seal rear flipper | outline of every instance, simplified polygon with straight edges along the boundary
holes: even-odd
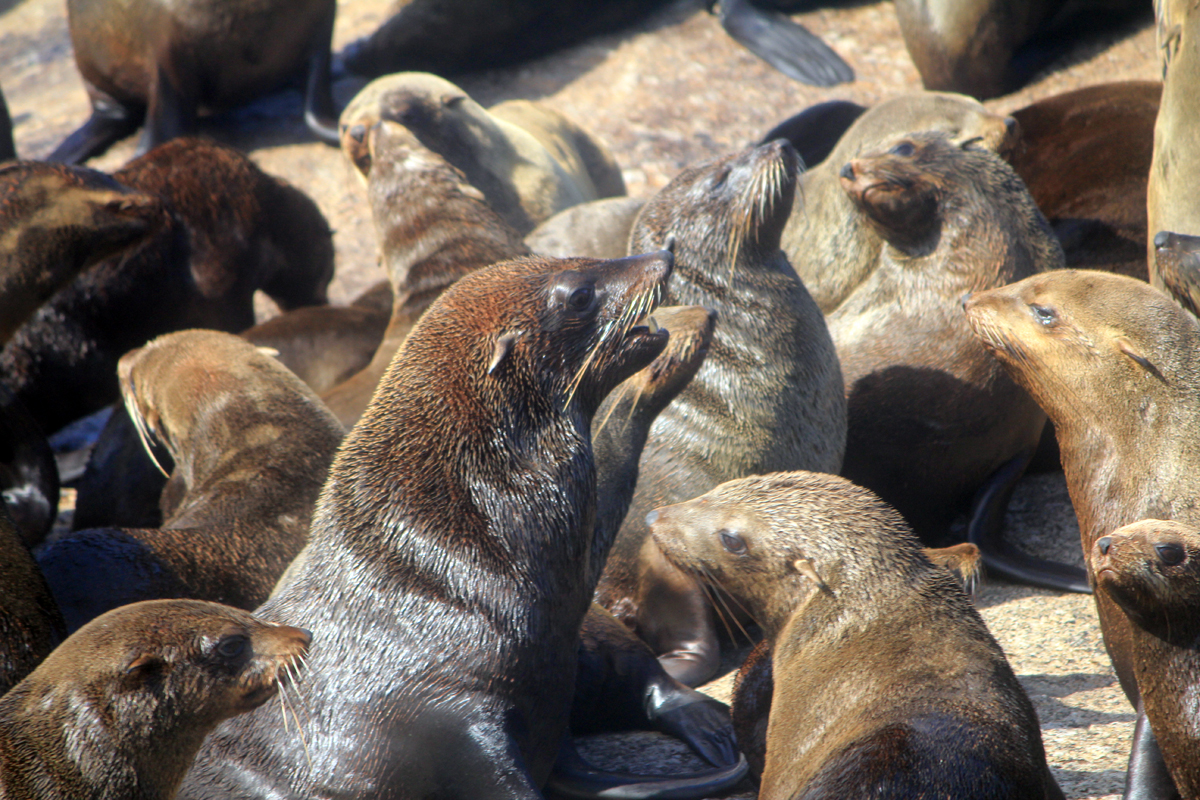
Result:
[[[70,135],[47,157],[46,161],[70,164],[78,164],[104,152],[112,145],[137,130],[145,113],[145,108],[131,108],[104,96],[92,96],[92,114],[84,124]]]
[[[721,0],[719,15],[722,26],[731,37],[774,67],[795,80],[814,86],[830,86],[855,80],[854,71],[843,59],[819,38],[783,14],[754,8],[747,0]]]
[[[584,759],[578,752],[570,737],[564,737],[553,771],[545,787],[547,795],[551,797],[615,800],[683,800],[706,797],[733,787],[744,778],[748,771],[746,759],[740,755],[736,764],[726,767],[703,770],[687,774],[662,776],[609,772],[601,770]]]
[[[1092,592],[1085,570],[1075,566],[1029,556],[1013,549],[1003,540],[1003,522],[1009,499],[1032,456],[1032,452],[1020,454],[1002,465],[979,490],[973,500],[967,531],[968,541],[979,548],[987,574],[1031,586],[1088,594]]]

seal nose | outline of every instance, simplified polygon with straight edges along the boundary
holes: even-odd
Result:
[[[972,296],[972,292],[968,291],[960,298],[960,305],[965,312],[968,308],[968,304]]]
[[[1101,538],[1097,542],[1097,547],[1101,555],[1107,555],[1111,545],[1111,537],[1106,536]]]
[[[842,168],[839,174],[843,178],[847,180],[854,180],[855,176],[854,166],[852,162],[847,162]]]
[[[1165,231],[1160,231],[1155,235],[1153,243],[1156,248],[1164,247],[1168,245],[1170,238],[1170,232],[1163,230]]]
[[[645,519],[647,526],[653,526],[659,517],[659,513],[658,510],[652,510],[646,515]]]

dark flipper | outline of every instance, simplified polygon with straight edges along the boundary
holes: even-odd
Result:
[[[748,0],[720,0],[719,18],[726,32],[738,42],[789,77],[813,86],[830,86],[855,80],[854,71],[841,57],[820,39],[784,15],[777,12],[755,8]]]
[[[1155,255],[1151,281],[1162,286],[1177,302],[1194,315],[1200,316],[1200,237],[1159,230],[1154,237]]]
[[[1028,556],[1007,546],[1003,538],[1004,515],[1010,498],[1033,453],[1025,453],[1015,457],[1001,466],[975,496],[967,529],[968,541],[979,547],[988,574],[1023,584],[1063,591],[1092,593],[1084,569],[1069,565]]]
[[[591,800],[670,800],[707,797],[730,788],[742,780],[747,772],[747,764],[743,756],[732,766],[701,771],[679,776],[653,776],[630,773],[605,772],[586,761],[576,749],[569,737],[564,739],[552,774],[545,787],[547,795],[551,797],[584,798]]]
[[[1128,765],[1124,796],[1125,800],[1176,800],[1180,795],[1168,770],[1151,727],[1139,701],[1138,706],[1138,713]]]
[[[867,109],[859,104],[843,100],[834,100],[816,104],[781,122],[761,138],[759,145],[781,138],[786,139],[801,157],[805,168],[811,168],[824,160],[836,145],[843,134]]]
[[[0,92],[0,162],[17,158],[12,131],[12,124],[10,115],[2,92]]]
[[[57,514],[60,487],[56,461],[49,444],[40,427],[26,409],[6,387],[0,387],[0,487],[5,505],[24,544],[29,548],[39,544],[49,532]]]
[[[338,121],[332,96],[331,53],[333,26],[333,14],[320,34],[321,41],[315,48],[309,61],[304,104],[304,117],[307,128],[320,140],[335,146],[339,146]]]
[[[132,109],[107,98],[93,98],[93,109],[91,117],[78,129],[67,137],[45,160],[55,162],[77,164],[104,152],[113,144],[136,131],[142,121],[144,108]]]

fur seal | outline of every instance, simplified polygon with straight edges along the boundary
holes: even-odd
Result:
[[[675,241],[676,269],[667,290],[667,303],[704,305],[720,316],[710,353],[694,379],[655,420],[640,463],[640,476],[629,513],[612,551],[596,598],[639,634],[662,657],[669,674],[691,686],[701,682],[715,671],[720,654],[710,609],[701,586],[666,562],[650,540],[644,514],[655,507],[696,496],[726,480],[748,474],[802,466],[834,473],[840,468],[845,441],[845,398],[836,353],[821,313],[779,248],[779,236],[787,219],[796,184],[797,156],[785,142],[778,141],[688,167],[646,204],[634,225],[630,250],[643,251]]]
[[[942,545],[954,515],[975,505],[975,519],[989,523],[1001,518],[1011,490],[1038,445],[1047,418],[1038,406],[1012,379],[972,333],[962,313],[961,298],[966,293],[1004,285],[1041,271],[1063,268],[1062,250],[1020,179],[998,155],[983,147],[956,144],[941,133],[910,134],[880,151],[845,162],[840,172],[841,186],[884,244],[876,267],[826,318],[841,364],[848,407],[848,433],[841,475],[871,490],[898,510],[927,545]],[[1019,553],[1005,552],[997,531],[972,524],[967,535],[981,547],[990,572],[1059,589],[1088,590],[1085,574],[1062,565],[1040,567]],[[994,513],[978,509],[979,489],[998,480],[1004,488],[981,495],[1000,504]],[[1016,458],[1020,466],[1005,468]]]
[[[862,215],[856,212],[852,202],[840,186],[839,173],[847,160],[884,146],[909,133],[923,131],[942,131],[958,144],[976,143],[1003,154],[1016,143],[1017,126],[1014,120],[993,114],[972,98],[948,93],[924,92],[898,96],[866,111],[851,124],[828,157],[802,175],[796,194],[804,200],[793,205],[780,245],[823,313],[830,313],[864,280],[877,263],[883,240]]]
[[[1200,8],[1186,0],[1156,0],[1157,39],[1163,74],[1163,94],[1153,134],[1153,155],[1147,190],[1147,230],[1152,234],[1165,230],[1190,235],[1200,235],[1200,209],[1194,199],[1194,189],[1200,182],[1200,138],[1193,123],[1200,114]],[[1164,288],[1163,281],[1154,270],[1154,243],[1147,242],[1147,253],[1151,282],[1159,288]]]
[[[1063,798],[1047,766],[1036,713],[999,647],[951,573],[930,563],[900,516],[872,493],[836,476],[791,471],[730,481],[691,501],[657,509],[648,518],[655,541],[671,561],[725,594],[757,620],[770,644],[775,674],[760,798],[904,796],[940,796],[961,798]]]
[[[329,226],[312,200],[286,182],[263,173],[248,157],[231,148],[201,140],[179,138],[156,148],[113,175],[119,183],[162,198],[171,210],[163,227],[136,248],[95,265],[56,295],[21,328],[0,353],[0,370],[6,383],[46,431],[53,431],[118,399],[116,361],[124,353],[165,332],[192,327],[239,331],[254,325],[253,293],[260,288],[285,309],[326,302],[326,287],[333,274],[333,246]]]
[[[93,107],[90,119],[56,148],[49,160],[76,163],[98,154],[142,125],[138,156],[171,138],[192,133],[199,109],[233,107],[277,89],[307,68],[304,121],[317,138],[337,144],[336,118],[331,92],[330,55],[336,0],[182,0],[131,0],[115,3],[102,0],[68,0],[68,22],[76,63]]]
[[[1191,236],[1160,230],[1154,237],[1154,261],[1157,280],[1163,289],[1193,315],[1200,315],[1200,236]]]
[[[718,8],[717,14],[723,28],[733,39],[789,77],[809,85],[827,87],[855,80],[854,70],[828,45],[801,25],[769,6],[782,4],[750,0],[707,0],[710,12]]]
[[[525,237],[524,242],[534,253],[554,257],[569,257],[618,258],[627,254],[631,227],[645,202],[642,198],[622,197],[609,197],[580,204],[563,210],[541,223]]]
[[[1105,272],[1061,270],[1040,274],[1001,288],[975,293],[963,301],[971,328],[1019,384],[1028,390],[1054,423],[1069,492],[1077,516],[1091,584],[1095,584],[1095,565],[1089,561],[1096,541],[1117,528],[1144,518],[1159,518],[1200,525],[1196,499],[1200,494],[1195,465],[1200,464],[1200,446],[1191,435],[1200,403],[1200,322],[1159,290],[1137,280]],[[1096,594],[1095,601],[1105,645],[1127,698],[1141,710],[1131,651],[1132,632],[1129,620],[1107,594]],[[1140,714],[1127,780],[1127,792],[1150,791],[1155,798],[1154,788],[1171,781],[1160,758],[1151,757],[1156,746],[1144,715]]]
[[[310,677],[300,688],[301,701],[316,712],[300,726],[316,770],[307,770],[297,735],[286,735],[269,709],[229,721],[210,738],[183,786],[181,797],[289,795],[538,797],[565,731],[575,672],[576,638],[593,593],[588,578],[597,508],[589,422],[606,393],[661,353],[669,335],[635,323],[658,303],[673,263],[665,252],[608,262],[530,258],[497,264],[462,277],[427,310],[393,361],[367,411],[338,451],[312,527],[308,559],[257,613],[283,622],[308,614],[319,642],[310,655]],[[360,665],[373,664],[365,682]]]
[[[161,600],[135,604],[113,610],[72,635],[30,675],[0,699],[0,795],[14,800],[64,798],[171,800],[206,734],[223,720],[258,707],[290,685],[301,666],[311,637],[306,630],[262,621],[242,611],[213,603],[184,600]]]
[[[810,169],[825,160],[837,144],[840,138],[853,123],[867,111],[866,107],[849,101],[835,100],[815,104],[777,124],[757,142],[761,145],[779,138],[787,139],[796,151],[806,169]]]
[[[121,358],[119,372],[126,407],[144,438],[169,449],[180,496],[158,530],[103,529],[79,532],[52,545],[38,559],[71,630],[122,603],[164,597],[192,597],[249,609],[263,601],[290,560],[305,544],[313,508],[344,430],[311,390],[277,361],[234,335],[213,331],[182,331],[163,336]]]
[[[367,130],[382,118],[400,123],[411,130],[424,146],[437,153],[464,173],[469,183],[481,191],[492,209],[523,236],[538,224],[562,209],[601,197],[596,190],[624,187],[612,158],[598,142],[557,113],[531,104],[502,104],[506,109],[497,114],[483,108],[456,85],[429,73],[408,72],[379,77],[361,90],[342,112],[339,124],[343,146],[354,165],[365,175],[361,142]],[[531,131],[505,117],[535,120]]]
[[[1161,83],[1148,81],[1126,81],[1091,86],[1046,98],[1013,112],[1021,130],[1020,142],[1008,159],[1050,223],[1064,250],[1067,268],[1105,269],[1147,281],[1146,254],[1146,190],[1153,150],[1153,130],[1162,91]]]
[[[369,154],[368,193],[385,269],[392,287],[392,313],[380,344],[366,367],[321,395],[324,401],[346,427],[351,427],[361,416],[387,367],[416,321],[443,291],[462,276],[493,263],[530,254],[517,232],[491,209],[480,192],[441,155],[423,146],[411,130],[386,118],[373,124],[365,139]]]
[[[1195,526],[1153,519],[1126,525],[1097,540],[1089,557],[1095,571],[1097,592],[1108,596],[1129,618],[1132,637],[1132,663],[1145,712],[1175,784],[1184,800],[1200,797],[1200,734],[1197,729],[1194,695],[1200,685],[1200,631],[1195,626],[1196,612],[1200,605],[1200,533]]]
[[[17,528],[4,510],[0,507],[0,695],[4,694],[32,671],[67,635],[64,621],[43,576],[28,548],[22,541]]]

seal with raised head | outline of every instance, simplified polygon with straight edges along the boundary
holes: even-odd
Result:
[[[954,515],[975,506],[968,537],[982,548],[985,563],[994,574],[1063,589],[1088,590],[1085,574],[1062,565],[1039,565],[1003,546],[997,527],[1009,494],[1040,441],[1046,416],[970,331],[962,312],[961,299],[965,293],[998,286],[1063,265],[1062,250],[1020,179],[998,155],[983,147],[957,145],[941,133],[921,133],[903,137],[885,150],[850,160],[841,169],[841,184],[857,210],[884,242],[878,262],[865,280],[826,318],[841,364],[848,406],[848,433],[842,476],[873,491],[898,510],[927,545],[942,545]],[[997,510],[981,510],[977,496],[999,505]],[[1001,489],[977,495],[981,488],[999,480]]]
[[[311,761],[296,733],[285,731],[276,713],[264,709],[228,722],[211,737],[181,789],[182,798],[241,796],[445,797],[539,797],[565,732],[574,683],[577,637],[594,588],[588,579],[596,517],[596,479],[590,435],[591,419],[606,393],[660,354],[669,336],[637,323],[657,303],[672,269],[669,252],[605,262],[532,258],[506,262],[463,276],[427,310],[394,359],[367,411],[339,450],[313,521],[308,556],[300,568],[256,613],[283,622],[305,618],[318,639],[299,698],[312,713],[299,723]]]
[[[754,617],[770,644],[775,675],[760,799],[869,797],[1063,798],[1047,765],[1036,713],[1000,648],[949,570],[932,565],[901,517],[872,493],[836,476],[794,471],[732,481],[688,502],[657,509],[648,516],[655,540],[671,562],[722,591]]]
[[[797,195],[803,200],[794,204],[780,243],[811,296],[824,313],[829,314],[871,273],[883,246],[882,238],[855,208],[839,184],[839,173],[846,161],[882,147],[912,132],[941,131],[957,144],[975,143],[1004,154],[1016,143],[1016,122],[988,111],[978,102],[966,96],[935,92],[921,92],[898,96],[868,109],[848,127],[826,159],[801,175]]]
[[[168,331],[192,328],[241,331],[254,324],[253,293],[261,288],[284,309],[326,302],[326,287],[333,275],[333,244],[329,226],[313,201],[293,186],[260,170],[247,156],[230,147],[196,139],[176,139],[129,163],[113,176],[120,183],[163,199],[171,212],[164,226],[138,246],[93,266],[52,298],[17,332],[0,354],[3,379],[46,431],[53,431],[118,399],[116,364],[121,355]]]
[[[1175,784],[1184,800],[1200,798],[1200,730],[1194,698],[1200,687],[1200,627],[1196,625],[1200,602],[1200,531],[1196,526],[1161,520],[1147,519],[1122,527],[1096,541],[1090,557],[1095,573],[1096,591],[1111,598],[1131,622],[1132,664],[1145,712]]]
[[[1200,442],[1191,434],[1200,416],[1200,322],[1161,291],[1135,279],[1100,271],[1057,270],[1027,278],[1008,286],[976,293],[963,300],[968,320],[977,336],[1044,409],[1055,427],[1068,488],[1077,518],[1090,581],[1094,586],[1095,566],[1090,560],[1096,541],[1117,528],[1144,518],[1163,518],[1187,524],[1200,524],[1196,498],[1200,496]],[[1134,708],[1141,708],[1132,655],[1132,629],[1127,617],[1106,593],[1094,596],[1104,641],[1122,688]],[[1127,781],[1129,792],[1171,784],[1160,756],[1155,760],[1153,734],[1140,713]]]
[[[192,597],[250,609],[265,600],[282,571],[306,542],[310,518],[344,430],[315,394],[284,366],[237,336],[215,331],[183,331],[163,336],[121,358],[119,370],[126,406],[150,448],[154,444],[170,450],[179,495],[160,529],[102,529],[78,532],[53,544],[38,559],[71,630],[107,610],[127,602],[164,597]]]
[[[92,104],[92,117],[53,151],[49,160],[76,163],[101,153],[118,140],[144,126],[137,150],[139,155],[172,138],[193,132],[198,110],[234,107],[277,89],[306,69],[305,121],[312,133],[332,144],[337,144],[336,119],[331,91],[330,52],[336,6],[335,0],[126,0],[114,3],[103,0],[69,0],[67,7],[69,28],[76,62]]]
[[[845,442],[845,399],[838,360],[823,317],[779,247],[779,236],[788,217],[796,182],[797,156],[786,142],[776,141],[687,168],[645,205],[634,226],[630,249],[645,250],[675,242],[676,270],[667,289],[667,302],[703,305],[717,312],[719,320],[709,355],[693,380],[655,421],[644,451],[632,506],[612,551],[596,598],[659,652],[669,673],[693,686],[710,676],[719,662],[719,646],[710,608],[701,586],[666,562],[650,539],[644,515],[657,506],[685,500],[738,476],[795,467],[834,472],[840,468]]]
[[[306,630],[262,621],[243,611],[214,603],[186,600],[159,600],[128,605],[98,618],[66,640],[38,668],[0,699],[0,796],[14,800],[93,798],[100,800],[171,800],[206,735],[221,721],[262,705],[290,685],[301,667],[311,637]]]

